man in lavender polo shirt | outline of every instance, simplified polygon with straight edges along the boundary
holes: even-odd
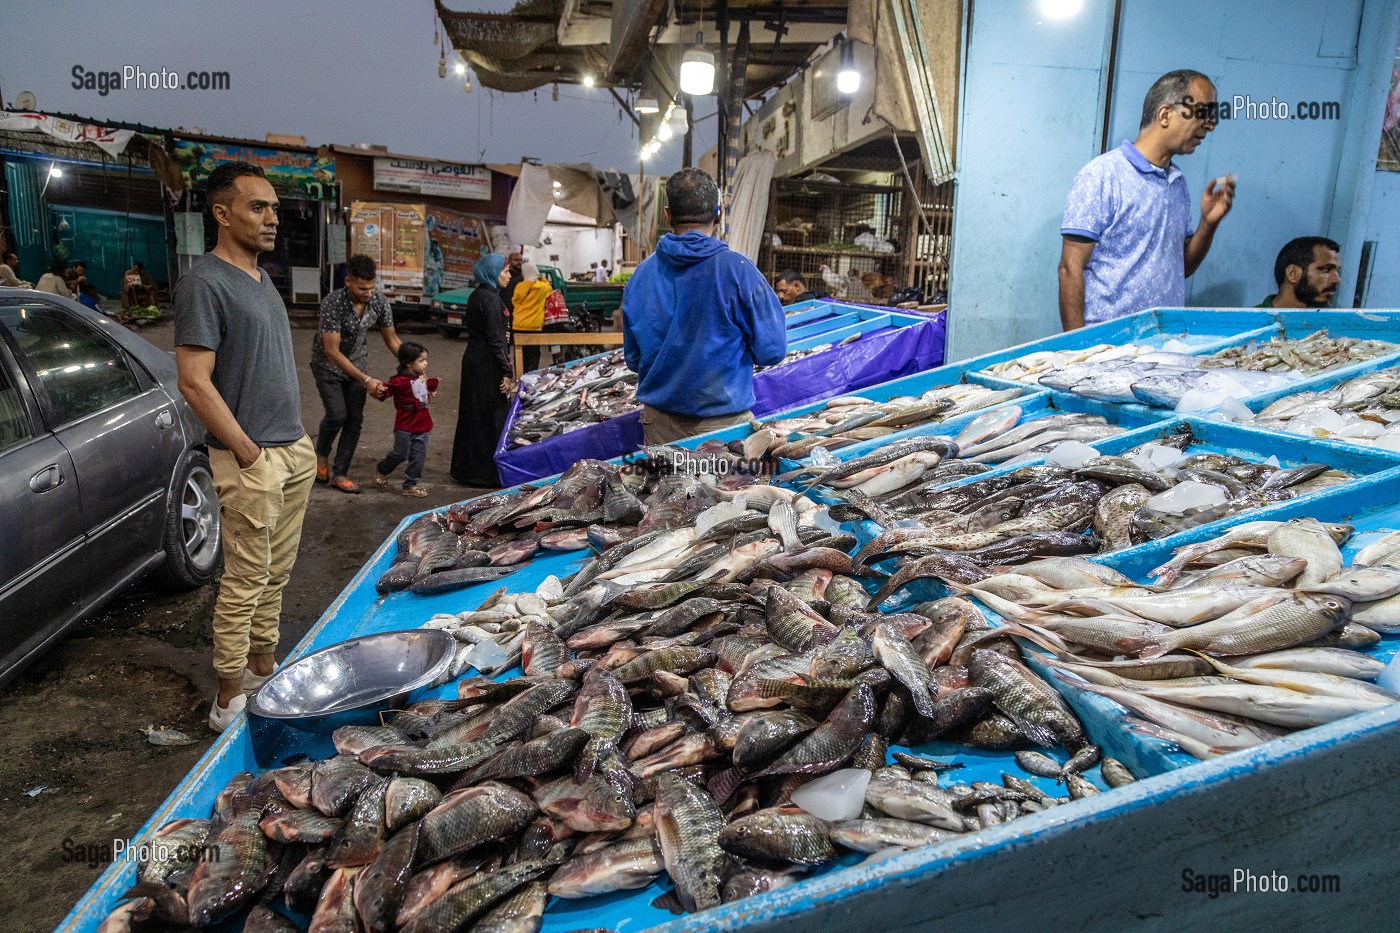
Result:
[[[1218,222],[1229,212],[1236,189],[1233,176],[1210,180],[1201,197],[1201,222],[1193,227],[1190,195],[1181,172],[1172,163],[1172,156],[1191,154],[1218,122],[1216,87],[1203,73],[1178,69],[1159,78],[1146,93],[1138,138],[1092,160],[1078,173],[1070,190],[1062,223],[1062,256],[1058,267],[1060,317],[1066,331],[1160,306],[1179,307],[1185,303],[1185,278],[1194,273],[1209,251]]]

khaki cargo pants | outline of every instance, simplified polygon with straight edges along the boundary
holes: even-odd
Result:
[[[666,412],[645,404],[640,417],[646,445],[663,444],[726,427],[745,423],[754,416],[747,410],[738,413],[705,418],[687,417]]]
[[[264,448],[257,462],[242,470],[231,452],[212,448],[209,455],[220,508],[224,568],[213,616],[213,663],[219,678],[240,679],[250,653],[272,653],[278,645],[282,594],[296,558],[306,508],[315,475],[315,454],[311,439],[306,436],[289,446]]]

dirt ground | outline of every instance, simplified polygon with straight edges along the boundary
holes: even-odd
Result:
[[[6,869],[0,876],[0,926],[7,931],[52,930],[96,879],[105,866],[83,856],[134,833],[213,742],[205,720],[216,684],[210,662],[209,623],[217,586],[175,595],[139,583],[70,635],[0,692],[0,837],[5,841]],[[416,332],[412,338],[429,349],[430,373],[444,380],[433,406],[434,424],[424,479],[430,495],[424,499],[404,498],[393,481],[388,492],[370,485],[374,464],[392,445],[393,407],[371,400],[350,476],[366,486],[362,495],[349,495],[322,485],[313,488],[297,563],[284,598],[280,657],[293,647],[404,515],[479,495],[485,491],[455,484],[448,474],[463,342]],[[314,438],[323,411],[308,369],[312,329],[293,330],[299,370],[303,423]],[[142,732],[147,725],[172,726],[197,740],[188,746],[157,747]],[[382,379],[393,374],[395,363],[380,340],[372,337],[371,366]],[[143,335],[164,350],[173,348],[173,326],[167,322],[147,328]]]

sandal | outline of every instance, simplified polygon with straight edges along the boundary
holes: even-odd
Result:
[[[332,482],[330,486],[348,494],[358,494],[362,491],[354,482],[347,478]]]
[[[405,496],[419,498],[427,497],[428,493],[422,488],[417,486],[405,487],[401,493]]]
[[[323,468],[317,466],[316,471],[315,482],[319,484],[328,484],[330,480],[329,467]]]
[[[388,476],[377,472],[374,476],[373,481],[375,486],[380,489],[387,489]]]

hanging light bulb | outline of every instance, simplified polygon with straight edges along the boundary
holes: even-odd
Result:
[[[847,39],[842,42],[840,57],[840,64],[836,80],[838,92],[844,95],[853,95],[859,90],[861,82],[861,73],[855,68],[852,42]]]
[[[559,87],[557,81],[553,84],[552,91],[552,99],[555,103],[559,101]]]
[[[703,47],[703,33],[697,33],[696,46],[686,50],[683,54],[680,67],[679,80],[681,91],[692,96],[702,96],[711,94],[714,90],[715,70],[715,56]]]
[[[595,79],[590,73],[583,76],[583,83],[586,88],[593,88],[595,85]]]
[[[670,123],[662,121],[658,126],[656,132],[656,137],[663,142],[671,140],[673,136],[672,129]]]
[[[640,158],[642,161],[646,161],[650,159],[653,153],[653,152],[649,146],[644,146],[640,151]]]
[[[438,74],[440,78],[445,78],[447,73],[445,53],[440,50],[440,56],[438,64]]]
[[[464,93],[472,93],[473,89],[473,83],[470,74],[464,76]]]
[[[673,134],[677,136],[683,135],[689,130],[689,125],[685,109],[682,107],[675,107],[668,121],[669,126]]]
[[[637,100],[634,110],[638,114],[654,114],[659,112],[659,106],[657,100],[653,97],[642,97]]]
[[[454,73],[459,76],[465,75],[466,71],[466,64],[459,60],[454,63]]]

